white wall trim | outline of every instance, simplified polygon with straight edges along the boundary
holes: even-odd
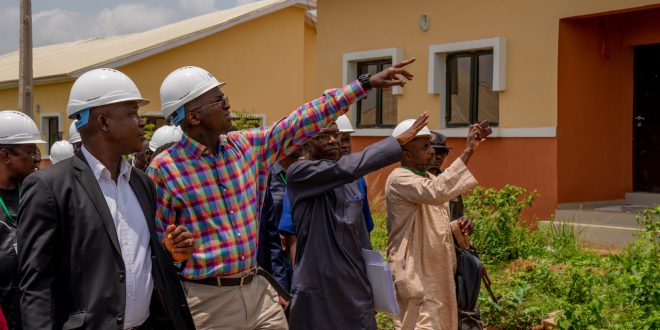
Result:
[[[446,89],[446,59],[448,54],[454,52],[487,49],[493,49],[493,91],[504,91],[506,87],[507,46],[507,42],[506,37],[499,37],[451,43],[439,44],[429,46],[429,62],[428,93],[433,94],[438,94],[443,93]]]
[[[385,49],[379,49],[348,53],[343,54],[343,72],[342,81],[344,86],[354,80],[357,75],[357,63],[362,61],[391,58],[392,64],[395,64],[403,61],[403,48],[387,48]],[[403,88],[398,86],[394,86],[392,92],[395,95],[403,95]]]
[[[147,111],[145,112],[140,114],[141,116],[148,117],[164,118],[164,117],[161,111]]]
[[[393,128],[372,128],[368,129],[356,129],[352,136],[361,137],[367,137],[371,136],[376,137],[382,137],[391,136],[392,132],[393,132]]]
[[[385,48],[383,49],[379,49],[356,52],[346,53],[343,54],[342,63],[342,85],[346,85],[352,81],[357,77],[357,63],[363,61],[381,59],[391,59],[393,65],[404,60],[403,48]],[[349,114],[348,115],[353,126],[356,127],[356,115],[357,107],[355,103],[350,106]],[[403,87],[395,86],[392,89],[392,95],[403,95]],[[366,136],[381,136],[379,135],[363,135]]]
[[[58,118],[58,135],[64,132],[63,126],[62,113],[56,112],[40,112],[40,130],[42,137],[47,143],[48,135],[45,129],[44,124],[44,119],[51,118]],[[45,154],[41,158],[50,160],[50,148],[46,143]]]
[[[44,118],[48,118],[57,117],[58,119],[58,132],[64,132],[63,125],[62,114],[58,112],[40,112],[40,113],[42,120],[41,130],[43,133],[43,120]]]
[[[428,94],[440,94],[440,127],[446,128],[446,120],[445,111],[447,103],[447,95],[445,95],[447,86],[446,75],[446,61],[448,54],[455,52],[488,49],[493,49],[493,82],[492,80],[493,91],[500,92],[506,89],[507,44],[506,37],[498,37],[450,43],[431,45],[429,47],[429,65],[428,88]]]
[[[489,137],[496,138],[509,138],[530,137],[539,138],[556,137],[556,127],[546,127],[524,128],[507,128],[493,127],[493,134]],[[460,128],[448,128],[436,130],[448,137],[467,137],[467,127],[462,127]]]

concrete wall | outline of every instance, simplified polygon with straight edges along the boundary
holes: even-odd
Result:
[[[660,43],[660,8],[636,12],[629,12],[606,16],[564,20],[560,23],[558,98],[559,102],[558,127],[558,202],[598,201],[624,198],[624,193],[632,191],[633,89],[633,52],[636,45]]]
[[[611,165],[623,174],[609,173],[618,182],[610,189],[602,189],[607,182],[602,175],[613,169],[609,166],[592,173],[586,164],[602,163],[603,148],[597,149],[598,155],[593,155],[585,144],[579,143],[563,151],[564,146],[577,139],[580,133],[575,130],[586,117],[578,113],[575,104],[585,105],[593,96],[578,103],[558,98],[569,86],[582,85],[587,81],[560,81],[558,77],[561,65],[560,49],[560,21],[565,18],[614,12],[623,12],[645,6],[657,6],[659,1],[623,0],[551,0],[541,1],[513,0],[493,1],[485,0],[463,1],[455,0],[435,1],[413,0],[408,1],[386,0],[319,0],[318,5],[318,89],[341,85],[342,79],[342,56],[347,53],[388,48],[402,48],[404,58],[417,58],[409,68],[416,76],[406,87],[403,94],[397,97],[398,119],[413,118],[423,111],[430,111],[430,129],[440,129],[443,114],[441,103],[444,92],[437,95],[428,93],[429,63],[429,46],[503,36],[507,41],[506,89],[499,94],[499,127],[505,129],[524,129],[518,137],[490,138],[479,150],[469,165],[482,185],[497,187],[514,183],[530,190],[538,190],[541,195],[528,215],[548,217],[560,201],[584,198],[611,198],[621,195],[631,186],[630,142],[620,137],[617,151],[628,154],[623,159],[613,160]],[[621,100],[632,95],[624,89],[609,106],[621,110],[595,121],[615,129],[620,128],[620,134],[630,139],[632,134],[624,120],[630,120]],[[382,137],[376,136],[362,137],[359,130],[354,138],[356,149],[365,146]],[[374,182],[373,195],[381,193],[377,178],[384,180],[390,170],[386,169],[368,177]],[[450,154],[450,158],[458,155],[464,144],[463,139],[451,138],[448,143],[459,147]],[[419,27],[419,16],[429,15],[430,29],[424,33]],[[535,135],[539,128],[557,129],[557,133],[544,136]],[[615,89],[617,83],[603,83],[608,86],[598,89],[601,93]],[[628,24],[654,26],[659,23],[632,22]],[[634,38],[649,40],[654,38],[639,35]],[[589,105],[595,109],[604,101]],[[580,52],[591,45],[580,45]],[[588,44],[599,41],[592,36]],[[588,179],[576,180],[579,175]],[[588,158],[584,166],[578,164]],[[621,78],[626,72],[617,72]],[[565,143],[557,142],[563,137]],[[581,170],[574,172],[576,165]]]

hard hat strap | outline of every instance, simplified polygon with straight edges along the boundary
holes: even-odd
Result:
[[[87,108],[80,111],[76,114],[77,118],[77,121],[75,125],[77,130],[78,130],[82,127],[88,123],[89,119],[90,112],[90,108]]]
[[[180,125],[181,123],[185,117],[185,112],[184,105],[182,105],[175,111],[171,118],[172,124],[176,126]]]

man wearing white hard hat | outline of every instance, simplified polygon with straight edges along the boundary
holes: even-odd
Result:
[[[79,133],[76,127],[77,121],[78,120],[74,120],[69,127],[69,143],[71,143],[74,149],[74,153],[79,151],[82,145],[82,141]]]
[[[162,146],[177,142],[181,139],[183,133],[179,127],[164,125],[156,130],[153,134],[151,139],[146,140],[142,150],[134,155],[133,166],[134,166],[142,170],[146,170],[156,150]]]
[[[26,177],[35,171],[38,165],[38,151],[37,144],[47,143],[41,139],[39,130],[31,118],[21,112],[6,110],[8,111],[0,111],[0,306],[6,318],[9,329],[21,329],[21,315],[19,307],[20,300],[16,235],[19,206],[19,199],[22,193],[22,183]]]
[[[167,239],[162,243],[155,230],[155,191],[152,183],[144,173],[130,166],[123,156],[140,150],[143,144],[145,123],[138,114],[139,107],[148,103],[131,80],[121,72],[111,69],[94,69],[80,76],[72,86],[67,111],[70,118],[77,120],[75,125],[82,141],[82,147],[76,155],[36,173],[25,181],[17,231],[20,272],[21,306],[25,329],[85,328],[90,329],[194,329],[194,323],[187,307],[184,293],[177,276],[173,261],[185,261],[191,254],[195,242],[187,228],[171,226],[166,232]]]
[[[352,139],[351,134],[355,132],[347,115],[341,115],[336,121],[341,137],[339,142],[340,148],[340,156],[346,156],[352,152]],[[364,196],[362,209],[367,227],[368,231],[371,232],[375,226],[371,214],[367,196],[367,184],[363,176],[357,180],[358,186],[363,196]]]
[[[295,293],[290,305],[289,322],[293,329],[377,329],[372,289],[370,285],[363,250],[372,248],[362,210],[362,195],[355,181],[360,177],[401,160],[402,146],[415,137],[417,133],[428,122],[428,114],[424,113],[408,130],[373,144],[359,152],[341,157],[339,149],[340,134],[336,124],[332,123],[304,146],[308,158],[291,165],[287,171],[288,193],[292,208],[292,218],[298,240],[295,255],[293,282]]]
[[[55,164],[61,161],[69,158],[74,156],[74,148],[72,144],[67,141],[58,141],[54,143],[51,147],[50,152],[50,156],[51,164]]]
[[[284,242],[285,248],[289,253],[289,255],[295,255],[295,249],[297,239],[295,235],[295,228],[292,221],[291,214],[291,207],[289,201],[285,194],[282,215],[278,228],[280,232],[284,237]],[[339,149],[340,157],[348,155],[352,152],[352,141],[351,134],[355,132],[347,115],[341,115],[335,122],[339,131],[340,136],[339,145]],[[362,197],[362,211],[368,232],[371,232],[374,228],[374,224],[369,205],[368,198],[367,184],[364,177],[360,177],[356,182]]]
[[[279,287],[269,274],[257,269],[258,228],[269,169],[276,161],[298,149],[329,123],[348,110],[349,105],[364,97],[370,88],[381,88],[404,84],[403,77],[410,80],[413,76],[403,68],[414,60],[410,60],[395,65],[372,76],[364,75],[343,88],[327,90],[322,97],[305,104],[270,127],[230,132],[231,124],[229,100],[222,89],[225,83],[219,81],[210,73],[198,67],[185,67],[175,70],[166,77],[160,89],[162,111],[165,117],[172,120],[172,124],[181,126],[185,136],[179,142],[154,158],[147,172],[157,185],[158,203],[157,221],[161,231],[169,224],[183,224],[189,227],[200,241],[191,259],[180,274],[188,291],[188,300],[197,328],[287,329],[287,322],[279,304],[275,289]]]
[[[416,138],[403,146],[403,159],[399,168],[394,169],[387,179],[385,192],[389,238],[387,251],[390,264],[394,273],[396,294],[400,312],[395,318],[395,328],[400,329],[458,329],[458,309],[455,290],[454,275],[456,268],[456,258],[453,238],[449,223],[451,219],[448,208],[448,201],[478,184],[466,166],[482,137],[488,135],[486,124],[469,126],[466,148],[459,158],[452,163],[444,172],[437,176],[431,174],[426,171],[435,164],[435,155],[432,143],[435,137],[427,127],[419,131]],[[411,118],[398,124],[393,131],[393,136],[407,129],[414,122]],[[471,224],[461,219],[459,224],[465,234],[471,231]]]
[[[149,144],[149,147],[152,152],[154,152],[161,146],[171,142],[179,142],[183,135],[181,128],[177,126],[164,125],[156,130],[153,135]]]

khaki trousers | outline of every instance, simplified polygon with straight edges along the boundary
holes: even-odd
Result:
[[[247,329],[288,329],[288,323],[282,308],[278,302],[278,295],[266,279],[260,276],[256,276],[251,283],[242,287],[236,286],[217,287],[185,281],[183,283],[188,303],[197,330],[212,329],[242,330]]]
[[[445,302],[439,296],[435,295],[428,298],[413,299],[405,300],[397,300],[400,310],[398,316],[394,317],[394,321],[395,329],[400,330],[453,330],[457,328],[456,319],[457,321],[457,312],[454,306],[450,306]]]

